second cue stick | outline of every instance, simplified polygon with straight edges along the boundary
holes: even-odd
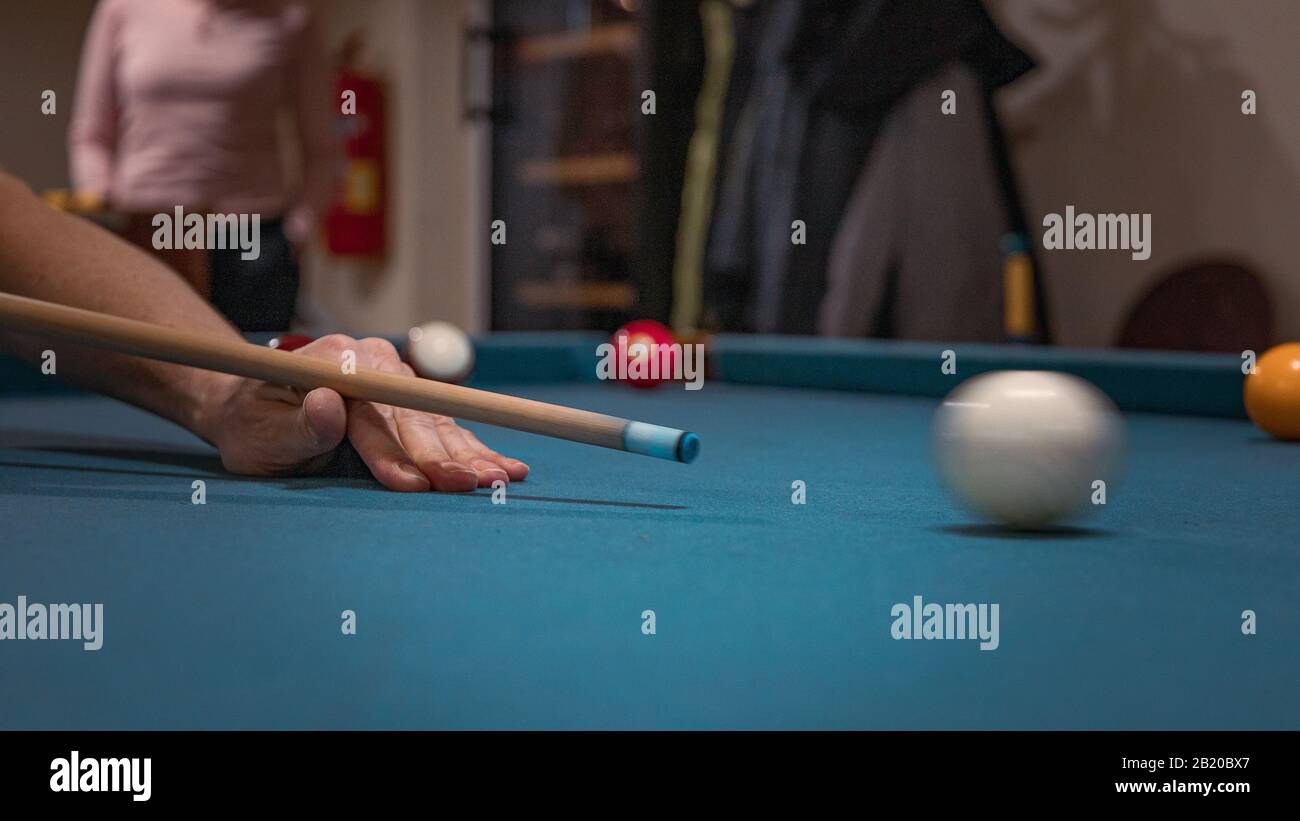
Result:
[[[132,355],[257,379],[307,390],[325,386],[345,397],[412,409],[689,464],[697,455],[700,441],[695,434],[671,428],[513,396],[363,368],[345,374],[337,362],[115,316],[0,292],[0,323],[15,330],[46,335]]]

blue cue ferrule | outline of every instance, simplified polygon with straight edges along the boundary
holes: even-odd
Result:
[[[624,429],[623,436],[624,449],[629,452],[647,456],[686,463],[692,462],[698,454],[700,446],[699,437],[694,434],[676,429],[640,422],[633,421],[628,423]]]

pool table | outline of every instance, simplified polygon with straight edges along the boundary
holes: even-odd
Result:
[[[0,728],[1144,728],[1300,729],[1300,446],[1272,440],[1244,419],[1238,356],[760,337],[715,337],[709,379],[698,392],[671,384],[649,391],[596,382],[590,334],[491,334],[478,340],[478,386],[696,431],[702,456],[690,466],[471,424],[493,447],[530,462],[533,474],[495,505],[490,490],[458,495],[388,493],[354,468],[312,478],[249,478],[225,475],[213,450],[183,430],[113,400],[79,393],[9,362],[0,373],[0,601],[103,603],[103,645],[96,651],[70,641],[0,641]],[[974,519],[943,493],[931,465],[929,426],[940,397],[964,377],[999,368],[1052,368],[1091,378],[1126,411],[1126,474],[1101,510],[1074,526],[1038,533],[1010,532]],[[998,604],[998,642],[894,638],[894,607],[922,602]],[[958,353],[958,375],[939,372],[946,347]],[[206,482],[206,505],[191,504],[194,481]],[[795,481],[806,482],[806,503],[791,503]],[[355,613],[355,635],[342,632],[342,612]]]

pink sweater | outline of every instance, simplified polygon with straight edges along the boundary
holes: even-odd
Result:
[[[311,14],[302,0],[101,0],[90,23],[82,58],[69,138],[74,187],[104,196],[117,208],[136,211],[174,208],[261,214],[264,220],[284,215],[289,238],[297,243],[309,237],[331,197],[340,160],[331,127],[333,89]],[[293,118],[301,167],[296,190],[290,190],[284,166],[277,123],[286,111]]]

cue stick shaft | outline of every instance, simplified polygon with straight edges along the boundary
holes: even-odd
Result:
[[[212,338],[206,335],[0,292],[0,322],[16,330],[42,334],[127,354],[246,377],[307,390],[322,387],[332,388],[342,396],[439,414],[582,443],[686,462],[692,461],[699,445],[694,434],[603,414],[404,375],[357,367],[354,373],[343,373],[340,363],[239,341]]]

